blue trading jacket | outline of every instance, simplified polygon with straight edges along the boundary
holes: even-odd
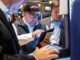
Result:
[[[75,0],[74,4],[73,2],[72,13],[71,26],[71,60],[80,60],[80,46],[79,48],[80,44],[80,1],[79,0]]]

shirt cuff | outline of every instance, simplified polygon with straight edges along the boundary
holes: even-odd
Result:
[[[32,37],[32,33],[27,34],[17,35],[17,38],[20,40],[26,40],[34,38]]]

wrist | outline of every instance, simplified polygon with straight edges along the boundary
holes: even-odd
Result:
[[[37,56],[33,55],[32,56],[37,60],[39,60]]]
[[[33,32],[32,35],[33,38],[36,36]]]

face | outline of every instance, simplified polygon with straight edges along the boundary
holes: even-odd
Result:
[[[24,17],[25,19],[24,20],[28,22],[31,26],[34,26],[35,25],[37,21],[37,17],[32,15],[28,13],[25,13]]]
[[[60,18],[59,13],[59,8],[58,7],[54,7],[56,8],[52,9],[51,16],[54,20],[58,20]]]

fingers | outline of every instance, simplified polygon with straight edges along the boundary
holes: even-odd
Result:
[[[44,52],[46,52],[46,54],[58,54],[58,53],[55,49],[51,48],[50,48]]]
[[[55,48],[51,48],[47,46],[45,46],[41,48],[43,51],[44,52],[52,54],[50,53],[54,54],[52,53],[57,54],[60,52]]]
[[[51,53],[58,54],[59,54],[59,52],[56,48],[52,48],[48,51],[51,51]]]
[[[58,54],[52,54],[48,56],[48,58],[53,59],[54,58],[58,58],[59,57]]]
[[[36,59],[41,60],[50,60],[54,58],[58,58],[58,54],[54,53],[56,52],[54,48],[50,48],[47,46],[45,46],[39,49],[37,46],[36,49],[33,53],[33,55]]]
[[[45,31],[41,29],[39,29],[35,31],[31,34],[34,36],[35,36]]]

